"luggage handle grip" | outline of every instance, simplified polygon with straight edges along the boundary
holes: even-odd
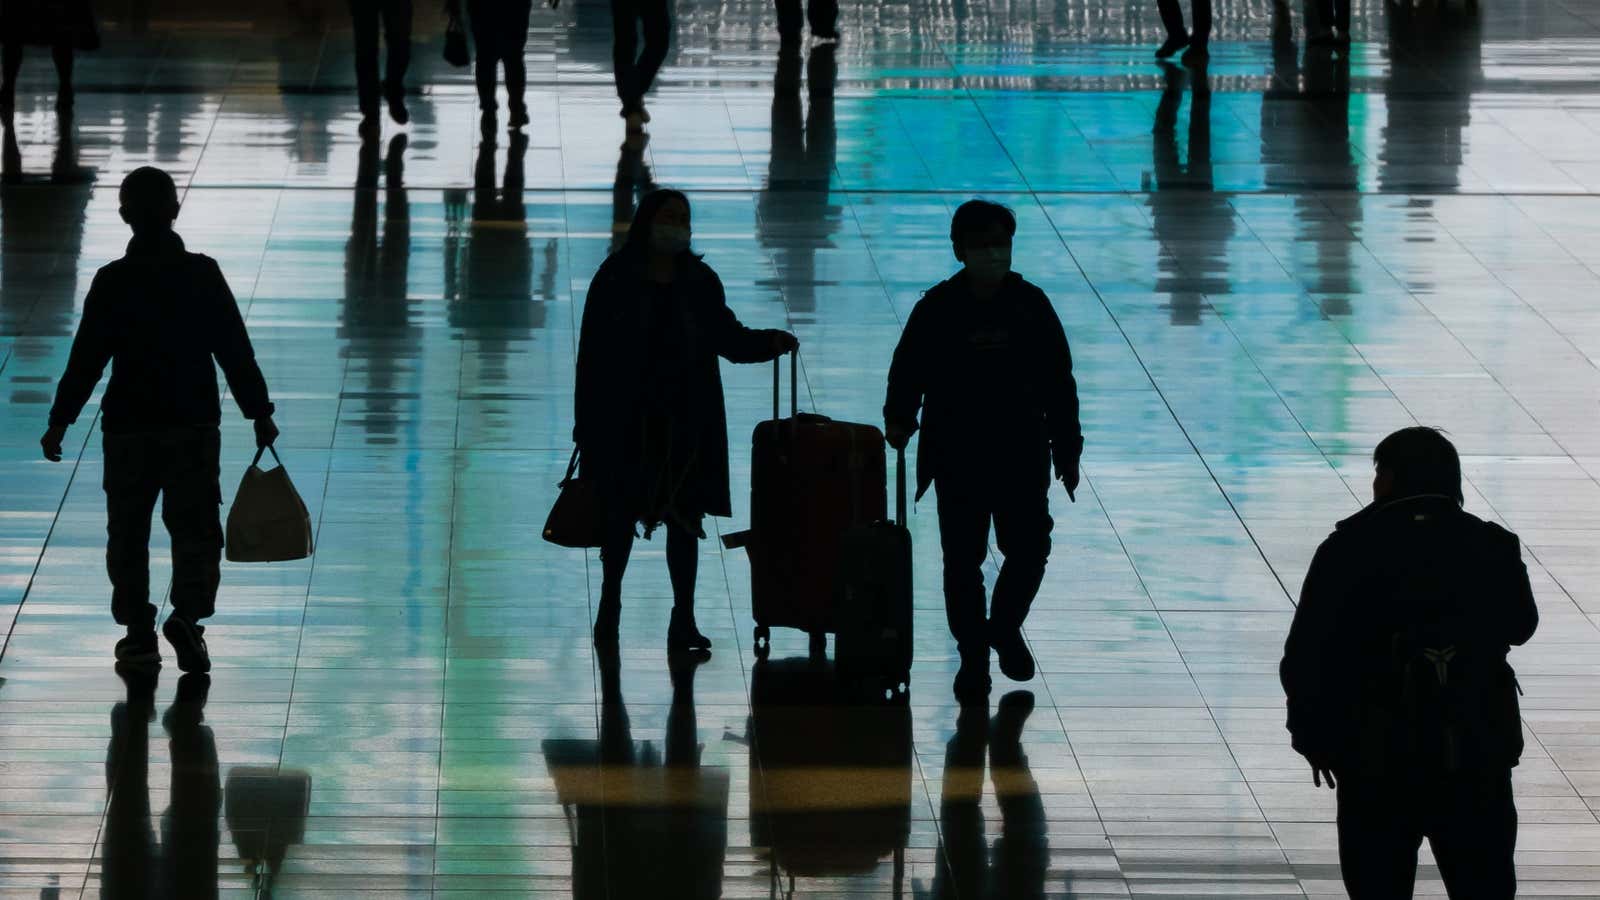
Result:
[[[790,377],[791,417],[798,416],[798,350],[792,350],[773,359],[773,374],[772,378],[773,390],[773,420],[778,420],[780,416],[780,373],[782,356],[787,355],[791,357]]]
[[[895,523],[903,527],[906,523],[907,489],[906,464],[906,454],[904,448],[898,448],[896,452],[896,510]]]
[[[269,444],[263,447],[258,447],[251,464],[252,468],[258,467],[264,453],[271,452],[273,458],[278,468],[283,468],[283,465],[273,445]]]

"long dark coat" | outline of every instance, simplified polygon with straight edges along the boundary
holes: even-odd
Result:
[[[623,251],[605,260],[589,286],[582,322],[576,372],[574,438],[580,448],[582,477],[594,479],[606,499],[617,500],[617,490],[633,485],[643,458],[638,438],[639,402],[644,386],[644,368],[649,357],[646,309],[648,295],[642,263]],[[749,329],[728,308],[720,279],[710,267],[690,253],[682,254],[673,287],[683,312],[689,365],[682,406],[697,417],[698,455],[691,479],[680,488],[680,508],[716,516],[731,516],[726,416],[718,356],[736,363],[757,363],[775,359],[775,331]]]

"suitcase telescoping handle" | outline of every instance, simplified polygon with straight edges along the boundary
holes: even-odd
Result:
[[[798,379],[797,366],[798,350],[792,350],[787,353],[791,360],[790,375],[791,418],[798,415]],[[777,421],[780,417],[780,371],[782,355],[773,359],[773,419]]]
[[[903,527],[906,523],[907,489],[906,460],[906,453],[904,448],[896,449],[896,514],[895,523]]]

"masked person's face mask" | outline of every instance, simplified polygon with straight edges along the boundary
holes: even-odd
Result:
[[[653,252],[665,255],[675,255],[689,249],[690,243],[690,231],[686,228],[662,225],[654,225],[651,230],[649,241],[650,247]]]
[[[987,283],[997,282],[1010,272],[1011,264],[1011,251],[1009,247],[970,248],[966,253],[965,266],[968,271],[975,279]]]

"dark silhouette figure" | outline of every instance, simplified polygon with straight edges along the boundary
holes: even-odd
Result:
[[[963,703],[989,695],[989,648],[997,650],[1002,673],[1018,681],[1032,679],[1035,665],[1020,630],[1041,583],[1052,542],[1048,498],[1051,464],[1074,500],[1083,443],[1069,346],[1059,319],[1044,292],[1011,270],[1011,247],[1017,221],[1007,208],[976,199],[957,208],[950,231],[954,254],[965,268],[930,289],[914,307],[892,358],[884,410],[886,439],[894,448],[903,449],[920,425],[923,434],[916,462],[917,498],[937,483],[946,613],[962,661],[953,687]],[[991,521],[1004,562],[994,586],[992,607],[986,618],[983,573]]]
[[[406,368],[400,360],[413,359],[420,353],[420,331],[412,321],[407,278],[410,244],[409,198],[403,184],[403,155],[408,143],[405,133],[391,137],[383,163],[382,217],[379,213],[379,153],[376,140],[361,143],[350,235],[346,245],[343,313],[337,336],[344,342],[342,353],[350,362],[351,375],[364,377],[360,390],[342,392],[356,422],[366,431],[368,444],[396,444],[396,434],[404,420],[399,405],[406,392],[397,385]],[[341,421],[353,420],[341,406]]]
[[[910,834],[912,786],[912,720],[909,706],[860,701],[857,686],[839,677],[832,663],[818,656],[757,661],[751,673],[751,709],[745,738],[752,748],[750,780],[751,842],[759,854],[764,848],[773,882],[787,878],[788,889],[775,892],[775,896],[796,896],[793,883],[797,877],[865,875],[877,872],[886,856],[893,860],[893,897],[901,896],[905,850]]]
[[[797,47],[802,39],[803,25],[809,25],[813,37],[826,41],[836,41],[839,36],[837,25],[839,15],[838,0],[775,0],[780,38],[785,48]]]
[[[410,62],[413,12],[412,0],[348,0],[354,31],[354,51],[359,108],[362,116],[361,130],[364,137],[375,137],[379,130],[379,96],[387,102],[389,114],[397,124],[407,124],[409,117],[404,98],[405,90],[404,80]],[[384,76],[380,86],[378,57],[380,23],[386,48]]]
[[[113,706],[106,769],[110,799],[102,836],[101,897],[110,900],[156,900],[160,898],[210,899],[218,896],[219,820],[222,795],[215,738],[203,720],[209,688],[209,675],[194,673],[181,676],[173,703],[160,719],[169,740],[170,766],[169,805],[160,818],[159,843],[154,825],[149,793],[149,722],[154,720],[157,670],[118,666],[128,691],[126,700]]]
[[[787,45],[780,50],[771,111],[771,146],[767,182],[758,199],[758,219],[761,243],[773,251],[785,301],[791,313],[810,313],[816,311],[816,258],[818,250],[828,246],[843,212],[829,194],[838,146],[833,99],[837,72],[834,44],[820,44],[813,48],[806,62],[807,108],[802,109],[800,53],[798,47]]]
[[[1171,324],[1179,326],[1199,325],[1209,295],[1229,291],[1227,243],[1235,229],[1234,212],[1226,197],[1215,192],[1211,147],[1211,98],[1207,73],[1203,67],[1190,72],[1170,64],[1162,63],[1164,85],[1152,131],[1152,157],[1155,179],[1154,190],[1148,196],[1154,235],[1162,245],[1156,291],[1167,296]],[[1177,124],[1186,82],[1191,88],[1186,161],[1180,152]]]
[[[1517,823],[1510,776],[1523,748],[1515,677],[1506,659],[1510,647],[1525,643],[1536,630],[1538,615],[1516,534],[1464,512],[1459,460],[1454,447],[1436,429],[1413,427],[1391,434],[1376,447],[1372,504],[1342,522],[1319,547],[1306,577],[1280,668],[1293,747],[1311,762],[1314,782],[1337,789],[1339,850],[1344,884],[1352,900],[1411,897],[1421,840],[1428,838],[1450,897],[1494,900],[1515,896],[1514,852]]]
[[[445,243],[445,274],[449,324],[474,345],[481,370],[471,374],[476,384],[506,386],[510,381],[508,363],[513,341],[524,341],[545,324],[546,304],[554,287],[543,287],[536,297],[533,281],[534,269],[523,186],[528,137],[518,131],[510,134],[503,183],[496,187],[496,145],[488,139],[480,144],[475,170],[468,228],[456,227]],[[547,280],[552,277],[556,244],[552,238],[545,246]],[[447,200],[452,218],[460,221],[460,199],[455,194]]]
[[[1483,82],[1481,13],[1475,2],[1413,4],[1393,2],[1386,4],[1390,74],[1385,80],[1384,101],[1389,113],[1382,131],[1378,176],[1380,191],[1407,193],[1452,193],[1461,187],[1460,170],[1464,164],[1463,135],[1471,124],[1471,104]],[[1412,204],[1425,208],[1432,206],[1431,198],[1417,197]]]
[[[21,170],[22,162],[14,128],[5,128],[0,156],[0,276],[0,332],[19,336],[12,349],[17,359],[34,362],[54,357],[54,338],[71,335],[76,320],[77,270],[96,173],[94,169],[79,164],[75,128],[70,118],[57,118],[58,137],[49,174],[42,185]],[[25,396],[32,402],[48,402],[48,396],[31,389]]]
[[[1156,58],[1164,60],[1183,50],[1181,61],[1185,64],[1202,65],[1209,60],[1209,38],[1212,26],[1212,11],[1211,0],[1192,0],[1193,31],[1186,30],[1180,0],[1157,0],[1158,9],[1167,37],[1165,41],[1156,52]]]
[[[257,446],[269,446],[279,434],[270,416],[274,410],[239,309],[215,260],[189,252],[171,226],[179,211],[176,188],[168,174],[145,166],[127,175],[120,188],[121,214],[134,233],[124,257],[99,269],[85,299],[83,316],[40,443],[47,459],[60,461],[66,428],[75,422],[109,362],[113,371],[100,408],[108,524],[107,570],[113,587],[112,614],[128,633],[115,647],[118,661],[156,665],[161,657],[154,631],[157,608],[149,602],[148,546],[151,517],[158,495],[162,498],[162,518],[172,538],[172,613],[162,628],[185,672],[209,671],[210,662],[200,621],[213,615],[222,545],[219,505],[220,401],[212,359],[221,365],[240,412],[254,421]]]
[[[628,134],[621,146],[613,189],[613,212],[609,253],[613,254],[620,250],[626,242],[638,201],[658,188],[643,154],[650,138],[646,133]]]
[[[516,130],[530,122],[525,101],[526,71],[523,55],[526,46],[532,0],[466,0],[475,52],[475,74],[483,130],[487,133],[495,130],[497,115],[496,84],[496,65],[503,67],[508,96],[509,126]]]
[[[63,112],[70,110],[74,102],[73,75],[74,55],[77,50],[93,51],[100,46],[91,0],[7,0],[0,7],[0,65],[3,69],[3,79],[0,83],[0,116],[9,122],[15,107],[16,83],[21,69],[25,47],[30,45],[50,48],[58,79],[57,109]]]
[[[731,516],[725,406],[717,357],[744,363],[767,362],[798,347],[798,340],[783,330],[749,330],[729,310],[720,278],[700,257],[690,251],[690,209],[687,197],[675,191],[659,190],[642,199],[624,245],[601,265],[589,288],[583,314],[576,370],[574,438],[581,453],[582,477],[594,479],[606,510],[608,536],[601,551],[603,578],[594,631],[597,646],[616,642],[623,577],[639,523],[647,539],[659,524],[667,527],[666,551],[674,598],[668,641],[669,649],[707,651],[711,643],[696,628],[693,603],[703,515]]]
[[[1351,42],[1350,28],[1351,24],[1351,9],[1350,0],[1315,0],[1308,23],[1309,36],[1308,43],[1314,46],[1348,46]]]
[[[643,101],[667,55],[671,34],[669,0],[610,0],[613,34],[613,63],[616,88],[621,104],[620,115],[625,119],[627,133],[637,133],[651,120]],[[642,29],[643,46],[638,45]]]
[[[635,741],[621,690],[619,655],[608,650],[597,654],[601,695],[599,741],[546,740],[543,752],[574,832],[572,891],[573,900],[671,895],[689,900],[713,900],[722,896],[722,876],[727,847],[729,775],[725,769],[701,767],[704,746],[699,742],[693,683],[699,659],[685,654],[670,657],[672,692],[662,744]]]
[[[935,869],[932,897],[936,900],[1043,900],[1049,861],[1048,825],[1039,788],[1020,743],[1024,725],[1035,704],[1032,692],[1014,691],[1002,698],[992,721],[986,703],[965,705],[959,713],[955,733],[947,744],[939,809],[941,842],[945,864]],[[986,757],[995,797],[1001,816],[1001,832],[991,847],[987,844],[985,819],[981,806]]]

